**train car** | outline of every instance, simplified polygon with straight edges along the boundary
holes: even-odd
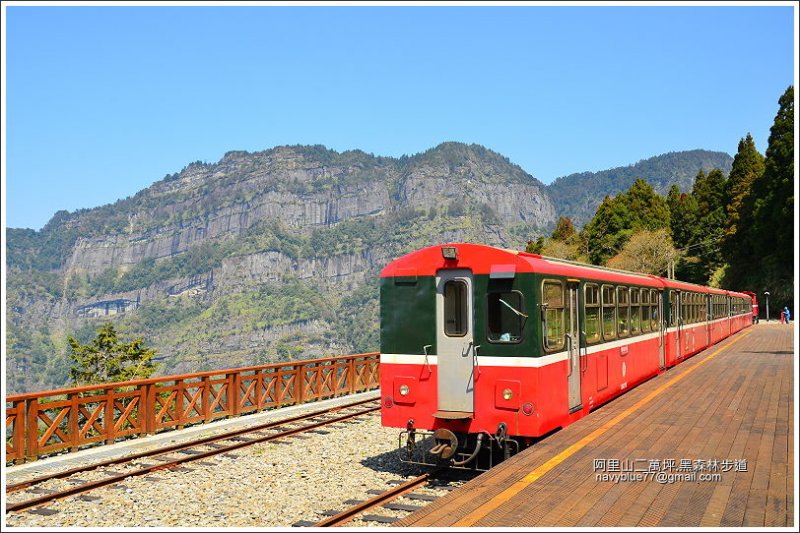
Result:
[[[758,323],[759,319],[759,306],[755,292],[746,291],[742,291],[742,293],[750,297],[752,302],[752,323],[754,324]]]
[[[388,264],[380,274],[381,343],[380,370],[383,426],[400,428],[400,446],[403,460],[412,463],[486,469],[553,431],[574,422],[625,391],[749,325],[751,299],[746,295],[637,273],[615,270],[486,246],[462,243],[428,247],[411,253]]]

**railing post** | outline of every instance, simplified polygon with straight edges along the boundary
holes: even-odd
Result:
[[[78,398],[79,394],[75,393],[68,394],[68,399],[70,402],[68,422],[68,433],[70,449],[70,452],[74,452],[78,450],[79,436],[79,428],[78,417],[79,413],[78,408]]]
[[[148,383],[140,387],[140,400],[144,410],[143,417],[143,425],[144,434],[149,435],[155,434],[156,422],[156,416],[155,395],[156,383]]]
[[[265,390],[263,369],[261,367],[255,371],[254,378],[253,391],[255,403],[255,413],[260,412],[263,408],[264,402],[263,400],[266,396],[262,394],[262,390]]]
[[[237,416],[241,413],[240,398],[240,392],[241,376],[239,372],[235,372],[229,375],[229,392],[228,397],[231,404],[230,412],[230,416]]]
[[[304,364],[296,364],[294,386],[295,384],[295,394],[293,395],[296,405],[302,404],[304,400]]]
[[[35,460],[38,456],[39,452],[38,435],[38,398],[34,398],[29,401],[27,410],[26,431],[27,442],[25,454],[26,460]]]
[[[211,395],[210,380],[209,376],[202,376],[202,407],[205,424],[212,420],[211,405]]]
[[[183,379],[173,381],[176,387],[175,406],[176,417],[175,419],[176,429],[183,429],[184,427],[185,418],[183,410],[183,401],[184,397],[185,383]]]
[[[355,375],[356,377],[355,368],[355,358],[351,357],[348,362],[348,390],[349,394],[353,394],[355,391]]]
[[[315,370],[316,374],[315,376],[316,390],[314,394],[313,401],[319,401],[323,398],[322,384],[323,368],[323,363],[315,363]]]
[[[16,452],[15,463],[17,464],[21,464],[25,462],[25,431],[27,423],[26,414],[26,401],[16,401],[14,404],[16,411],[16,419],[13,432],[13,445]]]
[[[114,392],[113,389],[106,388],[105,391],[106,399],[105,412],[104,414],[105,422],[106,444],[111,444],[115,441],[116,435],[115,404]]]

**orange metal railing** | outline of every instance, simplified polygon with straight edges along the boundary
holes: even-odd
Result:
[[[72,451],[98,443],[112,443],[127,437],[153,434],[157,432],[268,409],[314,401],[375,389],[379,386],[379,353],[362,354],[162,377],[17,395],[6,397],[6,461],[24,462],[46,454],[68,449]]]

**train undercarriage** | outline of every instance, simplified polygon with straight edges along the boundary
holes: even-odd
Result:
[[[494,434],[483,432],[475,434],[457,433],[448,429],[424,430],[414,428],[410,422],[406,430],[400,432],[398,439],[398,452],[400,460],[405,463],[437,467],[446,467],[469,470],[486,471],[532,444],[534,439],[521,439],[508,436],[506,424],[500,424]]]

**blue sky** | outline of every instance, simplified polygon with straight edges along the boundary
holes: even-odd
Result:
[[[444,141],[476,142],[502,154],[545,183],[574,172],[609,169],[667,152],[701,148],[735,154],[739,139],[750,131],[763,154],[780,96],[794,81],[794,10],[787,6],[489,6],[312,6],[46,7],[5,5],[5,222],[8,227],[41,228],[57,210],[94,207],[129,196],[196,160],[216,162],[229,150],[258,151],[285,144],[321,144],[338,151],[354,149],[392,157],[422,152]]]

